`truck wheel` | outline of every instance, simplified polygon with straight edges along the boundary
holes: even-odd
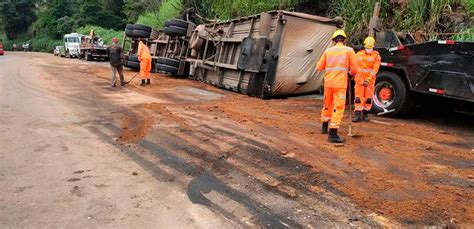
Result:
[[[66,58],[70,58],[70,55],[68,50],[66,50],[65,55]]]
[[[87,61],[91,61],[92,59],[92,55],[90,53],[86,53],[85,56],[85,60]]]
[[[128,56],[128,61],[139,62],[138,57],[137,55],[132,54]]]
[[[137,29],[133,30],[133,33],[131,37],[140,38],[149,38],[151,34],[152,33],[140,30],[135,30]]]
[[[131,61],[127,61],[125,66],[129,68],[136,69],[140,69],[140,64],[139,62]]]
[[[174,26],[170,26],[165,28],[164,27],[163,32],[166,34],[170,36],[185,36],[187,33],[187,29],[182,28],[180,27]]]
[[[179,27],[187,30],[189,23],[186,21],[179,19],[172,19],[168,21],[167,26],[165,21],[165,25],[168,27],[171,26]]]
[[[164,71],[174,76],[176,76],[178,73],[178,68],[171,66],[163,64],[160,64],[159,66],[159,70]]]
[[[380,72],[377,76],[373,99],[374,101],[372,109],[377,113],[384,112],[383,108],[390,110],[394,109],[395,111],[385,115],[390,117],[395,116],[402,115],[406,113],[412,108],[414,104],[412,98],[411,92],[409,90],[408,86],[402,78],[396,74],[391,72]]]
[[[133,26],[133,30],[139,30],[149,33],[151,33],[152,29],[153,28],[144,25],[138,24],[134,24]]]
[[[129,37],[133,37],[133,29],[128,29],[128,27],[125,31],[125,35]]]
[[[134,25],[132,24],[127,24],[126,26],[126,30],[133,30],[134,29]]]
[[[170,66],[177,68],[179,68],[180,61],[178,60],[164,57],[160,57],[156,59],[159,64],[162,64]]]

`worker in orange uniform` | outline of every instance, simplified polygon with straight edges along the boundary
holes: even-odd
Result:
[[[354,102],[355,106],[355,116],[352,121],[355,122],[365,121],[369,121],[368,113],[372,107],[372,99],[374,90],[376,75],[379,69],[381,62],[381,58],[378,52],[373,50],[375,43],[375,39],[372,37],[367,37],[364,41],[364,50],[357,52],[358,69],[355,78],[355,98]]]
[[[138,59],[140,62],[140,75],[142,78],[140,86],[145,86],[145,84],[151,85],[150,84],[150,80],[151,62],[151,57],[149,48],[144,44],[143,40],[142,38],[139,42],[138,49]],[[145,82],[146,79],[146,83]]]
[[[345,140],[338,136],[337,132],[341,122],[345,108],[346,96],[346,91],[348,83],[348,71],[354,76],[357,70],[357,62],[356,55],[353,49],[344,45],[345,40],[347,36],[344,31],[339,29],[334,32],[332,39],[335,44],[334,46],[326,50],[317,64],[317,69],[321,71],[325,70],[324,83],[324,104],[321,117],[322,125],[321,134],[327,134],[329,129],[328,141],[332,143],[343,143]]]

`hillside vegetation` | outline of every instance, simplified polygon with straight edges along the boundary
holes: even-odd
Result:
[[[259,13],[263,11],[281,9],[315,14],[328,17],[341,16],[346,20],[345,28],[350,37],[350,43],[359,43],[366,34],[368,24],[376,0],[231,0],[83,0],[3,0],[0,4],[0,36],[8,50],[15,41],[18,45],[26,41],[31,44],[34,51],[51,51],[55,45],[60,45],[63,34],[72,32],[87,33],[92,29],[108,44],[113,36],[120,38],[126,23],[137,23],[147,25],[158,29],[162,27],[165,21],[178,16],[183,9],[193,6],[199,14],[206,18],[224,20]],[[393,28],[397,30],[423,34],[426,39],[448,38],[473,41],[474,37],[473,21],[474,17],[474,0],[386,0],[381,2],[382,7],[380,16],[386,28]]]

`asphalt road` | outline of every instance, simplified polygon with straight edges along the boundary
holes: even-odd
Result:
[[[110,88],[108,63],[82,61],[35,53],[9,53],[0,58],[0,177],[0,228],[49,228],[53,227],[92,228],[116,227],[127,228],[221,228],[260,227],[283,228],[374,227],[414,225],[425,226],[473,225],[474,219],[474,131],[471,118],[452,115],[448,116],[416,115],[402,120],[373,117],[373,122],[356,124],[357,137],[349,139],[344,147],[336,147],[326,142],[326,138],[318,133],[318,115],[322,102],[309,97],[271,100],[261,100],[214,88],[198,82],[153,74],[152,86],[139,87],[136,80],[124,88]],[[345,136],[347,127],[344,122],[340,133]],[[126,77],[130,78],[135,72],[126,71]]]

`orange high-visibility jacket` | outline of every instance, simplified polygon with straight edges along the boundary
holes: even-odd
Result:
[[[317,69],[320,71],[325,70],[326,72],[324,78],[324,87],[343,88],[347,88],[347,73],[349,72],[353,75],[355,75],[357,71],[357,60],[356,55],[353,49],[342,44],[340,42],[334,46],[326,50],[317,64]]]
[[[357,73],[355,79],[356,83],[363,83],[364,80],[369,79],[372,81],[370,82],[375,82],[376,75],[379,69],[381,62],[381,58],[378,52],[374,50],[370,54],[365,51],[366,50],[362,50],[358,52],[357,51],[358,68]]]
[[[140,61],[143,59],[151,59],[150,51],[148,47],[141,41],[140,40],[138,47],[138,57]]]

